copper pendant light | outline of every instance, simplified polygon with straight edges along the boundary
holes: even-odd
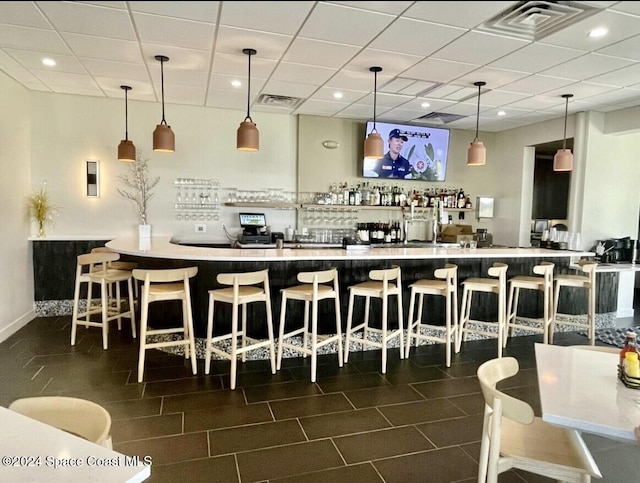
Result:
[[[254,152],[259,150],[259,132],[256,125],[251,118],[250,113],[250,92],[251,70],[251,56],[257,53],[255,49],[245,48],[242,52],[248,56],[248,71],[247,94],[247,113],[245,119],[240,125],[237,131],[237,150]]]
[[[119,87],[124,90],[125,94],[125,139],[121,141],[118,147],[118,160],[125,162],[135,162],[136,158],[136,149],[132,141],[128,139],[128,97],[127,95],[128,91],[132,89],[130,86],[123,85]]]
[[[384,155],[384,144],[381,136],[376,129],[376,111],[377,89],[377,74],[382,71],[382,68],[378,66],[372,66],[369,70],[374,73],[374,100],[373,123],[373,128],[365,140],[364,145],[364,159],[381,159]]]
[[[570,149],[566,149],[566,136],[569,98],[573,97],[573,94],[564,94],[560,96],[566,99],[565,106],[564,135],[563,148],[558,150],[554,157],[553,171],[572,171],[573,165],[573,155]]]
[[[159,152],[175,152],[175,137],[171,127],[167,125],[165,118],[164,93],[164,85],[163,64],[169,60],[168,56],[156,55],[155,59],[161,63],[161,79],[162,101],[162,119],[161,123],[157,125],[153,133],[153,150]]]
[[[478,87],[477,119],[476,120],[476,132],[474,140],[468,149],[467,156],[467,166],[481,166],[486,164],[486,149],[482,141],[478,139],[479,131],[479,122],[480,100],[481,88],[486,85],[486,82],[478,81],[473,84]]]

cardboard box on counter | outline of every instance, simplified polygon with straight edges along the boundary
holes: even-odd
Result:
[[[473,239],[473,231],[471,225],[455,224],[449,224],[442,227],[441,236],[441,242],[448,243],[457,243],[463,240],[469,241]]]

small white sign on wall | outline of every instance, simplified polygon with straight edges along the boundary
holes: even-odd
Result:
[[[477,219],[479,220],[482,218],[493,218],[494,201],[494,197],[477,196]]]

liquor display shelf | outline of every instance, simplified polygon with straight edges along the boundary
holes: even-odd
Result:
[[[175,215],[175,219],[179,221],[218,221],[220,205],[219,198],[219,180],[214,178],[207,179],[185,178],[177,178],[172,184],[176,190],[174,207]]]
[[[278,209],[318,209],[341,210],[371,210],[398,211],[405,209],[409,210],[411,207],[370,205],[354,205],[332,204],[318,204],[275,202],[227,202],[223,205],[230,207],[246,207]],[[454,212],[474,212],[475,208],[443,208],[443,211]],[[417,211],[426,211],[433,210],[433,207],[413,207]]]

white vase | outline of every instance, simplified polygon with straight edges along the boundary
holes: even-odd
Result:
[[[139,233],[139,238],[150,238],[151,236],[151,225],[147,224],[140,224],[142,225],[138,225]]]

